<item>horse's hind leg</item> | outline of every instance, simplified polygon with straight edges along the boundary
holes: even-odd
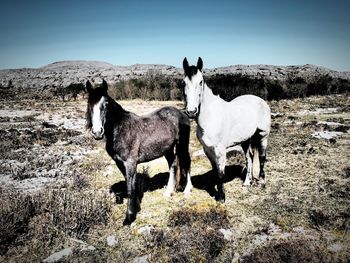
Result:
[[[189,152],[189,147],[190,129],[190,125],[189,121],[186,116],[184,124],[181,124],[180,127],[179,140],[177,145],[176,146],[176,157],[178,162],[177,171],[180,179],[182,179],[182,175],[186,176],[186,186],[184,190],[184,192],[185,196],[189,196],[193,187],[191,180],[190,168],[191,166],[191,160]]]
[[[185,196],[189,196],[193,187],[191,180],[190,168],[191,162],[190,156],[188,152],[184,154],[186,156],[179,156],[178,159],[182,161],[179,162],[181,163],[180,166],[182,170],[183,168],[184,173],[186,176],[186,186],[184,190],[184,192]]]
[[[264,167],[266,160],[266,151],[268,138],[266,136],[261,139],[258,147],[259,155],[260,168],[259,177],[259,183],[258,183],[261,188],[265,187],[265,176]]]
[[[174,193],[176,184],[175,171],[176,173],[176,160],[175,155],[173,151],[173,149],[172,149],[166,153],[165,156],[166,159],[168,163],[169,169],[169,179],[168,181],[166,190],[163,195],[166,197],[169,197]]]
[[[247,141],[242,143],[242,148],[245,154],[246,160],[246,176],[244,181],[243,186],[250,186],[252,182],[252,177],[253,159],[253,152],[252,150],[250,141]]]

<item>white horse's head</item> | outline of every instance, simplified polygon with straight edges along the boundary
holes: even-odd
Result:
[[[86,84],[86,89],[88,92],[88,102],[86,116],[87,124],[87,128],[90,129],[94,139],[98,140],[103,138],[104,134],[104,127],[106,120],[107,108],[108,102],[107,91],[108,87],[107,82],[103,80],[102,86],[100,87],[93,88],[90,82],[88,80]]]
[[[199,57],[197,62],[197,66],[189,66],[187,59],[188,58],[184,58],[183,63],[183,67],[185,75],[184,82],[185,85],[184,90],[186,109],[187,114],[190,118],[194,118],[198,116],[201,100],[202,95],[204,87],[204,81],[202,73],[203,65],[203,60]]]

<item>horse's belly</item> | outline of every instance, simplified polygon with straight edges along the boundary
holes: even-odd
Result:
[[[173,148],[175,143],[175,139],[168,137],[170,138],[155,139],[151,142],[147,142],[147,140],[141,145],[139,153],[139,161],[140,163],[145,162],[147,162],[158,158],[161,157],[172,148]]]
[[[244,128],[246,129],[234,128],[230,130],[229,131],[226,140],[226,147],[229,147],[240,143],[246,141],[252,137],[255,133],[257,129],[257,127],[256,125],[252,126],[254,125],[247,127]]]

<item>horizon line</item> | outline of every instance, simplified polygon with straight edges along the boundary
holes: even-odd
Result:
[[[177,67],[173,65],[169,64],[159,63],[136,63],[127,65],[123,64],[113,64],[113,63],[101,60],[91,60],[77,59],[74,59],[70,60],[62,60],[56,61],[40,66],[35,67],[35,66],[28,67],[26,66],[22,67],[10,68],[0,68],[0,70],[8,70],[31,69],[40,69],[54,64],[66,62],[93,62],[109,64],[112,66],[121,67],[130,67],[140,65],[149,65],[170,66],[178,69],[182,69],[182,67]],[[330,70],[340,72],[350,72],[350,68],[349,70],[341,70],[335,69],[325,66],[318,65],[309,63],[303,64],[266,64],[262,63],[250,64],[244,64],[238,63],[240,64],[235,64],[219,66],[215,67],[204,67],[204,69],[213,69],[229,67],[240,66],[257,66],[261,65],[262,66],[285,67],[296,67],[307,66],[307,65],[316,67],[320,68],[324,68]]]

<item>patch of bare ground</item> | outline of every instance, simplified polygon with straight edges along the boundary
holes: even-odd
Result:
[[[216,191],[210,165],[195,135],[196,123],[192,123],[190,146],[192,161],[192,179],[194,188],[190,197],[186,197],[180,191],[169,199],[162,197],[168,176],[166,160],[160,159],[138,166],[138,179],[143,182],[145,192],[136,221],[129,227],[122,227],[126,209],[124,178],[104,150],[104,142],[94,142],[84,128],[85,101],[36,100],[28,98],[21,100],[11,95],[0,107],[0,171],[0,262],[36,262],[45,260],[49,262],[130,262],[141,260],[154,262],[349,262],[350,240],[349,236],[350,216],[349,136],[350,118],[350,98],[346,95],[333,95],[290,100],[270,101],[273,117],[272,130],[269,143],[266,167],[266,188],[262,190],[254,186],[247,188],[242,187],[244,172],[244,159],[239,150],[230,153],[225,181],[226,201],[223,205],[217,204],[213,197]],[[147,113],[162,106],[171,105],[182,108],[182,102],[147,102],[138,100],[121,102],[127,109],[140,113]],[[342,133],[332,139],[312,137],[313,132],[337,131]]]

